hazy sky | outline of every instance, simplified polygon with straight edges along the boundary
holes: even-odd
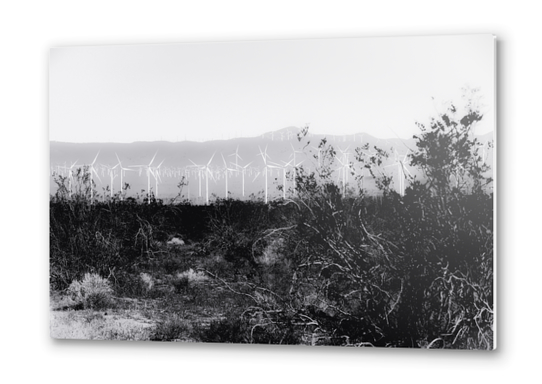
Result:
[[[51,49],[50,68],[49,131],[51,140],[74,142],[110,142],[203,140],[256,135],[290,126],[310,125],[311,132],[340,134],[364,132],[383,138],[394,137],[408,138],[417,132],[415,121],[425,121],[438,110],[442,110],[442,103],[451,100],[460,104],[462,86],[480,87],[484,100],[486,116],[477,129],[480,134],[494,129],[495,63],[494,39],[492,35],[464,35],[421,37],[328,39],[146,45],[68,47]]]

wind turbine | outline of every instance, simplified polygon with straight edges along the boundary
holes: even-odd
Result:
[[[385,167],[398,166],[398,179],[399,177],[398,186],[398,193],[403,197],[405,193],[405,180],[407,177],[407,172],[410,177],[412,177],[412,175],[406,167],[404,163],[406,160],[408,155],[408,151],[402,160],[400,159],[399,155],[395,149],[395,163],[389,165]]]
[[[209,175],[214,181],[214,177],[211,170],[210,165],[216,153],[215,151],[211,157],[207,164],[203,166],[202,165],[198,165],[191,160],[189,159],[200,171],[200,175],[201,175],[201,171],[205,171],[206,196],[206,203],[208,206],[209,202],[209,186],[208,188]],[[201,176],[200,178],[200,193],[201,191]]]
[[[206,173],[205,174],[206,190],[206,204],[208,204],[209,202],[208,194],[209,196],[208,182],[209,174],[214,181],[214,177],[211,170],[210,165],[210,164],[216,153],[216,151],[212,156],[209,161],[206,165],[201,165],[197,164],[191,160],[189,158],[189,160],[197,170],[198,171],[199,183],[199,197],[201,197],[201,186],[202,172]]]
[[[365,172],[366,169],[372,169],[370,168],[370,164],[365,161],[364,161],[360,163],[363,164],[360,171],[361,189],[364,186]],[[359,156],[364,156],[369,159],[370,162],[371,157],[375,155],[375,153],[370,151],[369,152],[362,150],[358,150],[357,148],[356,152],[357,152]]]
[[[244,166],[240,166],[238,163],[238,159],[242,159],[240,155],[238,153],[238,146],[236,152],[228,156],[235,156],[235,170],[236,172],[240,172],[242,176],[242,195],[244,198],[245,194],[245,177],[248,166],[253,163],[251,162],[249,163]]]
[[[91,193],[90,200],[92,204],[93,198],[93,175],[94,173],[100,182],[101,182],[101,180],[94,166],[95,163],[99,155],[100,151],[98,151],[98,152],[92,163],[89,166],[89,167],[88,171],[90,175],[90,195]]]
[[[73,174],[73,168],[76,166],[77,160],[69,167],[68,171],[68,175],[69,193],[69,197],[73,196],[72,195]]]
[[[341,165],[341,166],[336,169],[341,171],[338,176],[338,181],[340,178],[342,173],[342,181],[343,197],[345,197],[346,193],[346,187],[348,179],[348,170],[350,169],[350,165],[348,161],[348,153],[343,152],[343,160],[337,156],[335,156]]]
[[[114,179],[117,175],[116,175],[114,170],[119,166],[118,162],[115,166],[111,167],[108,165],[102,164],[102,166],[106,168],[110,177],[110,196],[112,199],[113,195],[114,187],[113,183]]]
[[[287,198],[286,197],[286,173],[287,167],[291,166],[293,160],[288,161],[290,162],[284,162],[283,160],[283,165],[275,164],[277,163],[271,163],[275,165],[280,169],[282,169],[283,173],[283,199]]]
[[[205,167],[206,183],[206,203],[208,206],[209,202],[209,190],[208,186],[209,176],[209,174],[214,181],[214,178],[212,172],[210,168],[210,165],[216,153],[215,151],[211,157],[209,161],[206,165]]]
[[[189,161],[193,163],[193,165],[188,167],[196,168],[196,171],[198,176],[199,192],[198,197],[201,198],[201,194],[202,190],[201,181],[202,178],[201,175],[204,168],[204,166],[200,165],[198,165],[191,160],[189,158]]]
[[[228,171],[237,171],[237,169],[235,169],[229,168],[224,157],[222,153],[221,154],[224,164],[225,170],[224,168],[225,186],[225,199],[229,198],[228,197]]]
[[[158,196],[158,181],[163,182],[161,181],[160,168],[161,166],[165,160],[165,159],[156,167],[151,167],[151,172],[153,176],[155,179],[155,197],[157,200]]]
[[[266,145],[265,151],[262,151],[260,147],[258,147],[260,152],[259,154],[260,154],[264,162],[264,168],[265,188],[265,202],[267,205],[268,201],[268,169],[279,168],[276,166],[270,165],[267,163],[267,159],[271,157],[267,154],[267,147]]]
[[[246,165],[240,168],[242,168],[242,195],[244,198],[245,194],[245,176],[247,169],[247,168],[253,163],[251,162]]]
[[[239,150],[239,146],[237,146],[236,151],[228,156],[228,157],[233,156],[235,157],[235,167],[237,168],[239,167],[238,163],[238,159],[241,160],[243,160],[242,159],[238,152]]]
[[[338,156],[337,158],[339,161],[343,166],[343,197],[345,196],[346,188],[346,186],[348,182],[348,172],[351,167],[350,168],[349,158],[350,152],[348,152],[349,146],[347,146],[347,148],[343,150],[339,147],[339,151],[341,152],[343,157],[343,161],[339,160]]]
[[[147,186],[148,204],[150,204],[150,177],[152,172],[151,166],[157,154],[157,151],[155,154],[148,165],[137,165],[131,166],[129,167],[135,168],[139,168],[140,170],[140,175],[142,169],[145,169],[146,171],[148,181]]]
[[[122,164],[119,157],[118,157],[117,153],[115,153],[116,157],[117,157],[118,163],[120,176],[120,190],[121,194],[120,196],[121,200],[123,199],[122,195],[124,187],[123,180],[124,172],[127,171],[136,171],[122,166]]]

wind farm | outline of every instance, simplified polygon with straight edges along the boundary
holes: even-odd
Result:
[[[404,140],[398,138],[382,139],[361,133],[354,135],[310,135],[302,142],[297,139],[301,128],[291,127],[256,137],[202,142],[143,142],[128,144],[78,144],[51,142],[51,179],[56,175],[66,176],[71,187],[74,172],[78,166],[77,161],[70,164],[69,159],[75,155],[88,156],[88,173],[96,187],[96,192],[104,198],[104,190],[112,197],[115,191],[120,191],[123,197],[139,195],[144,197],[150,194],[165,201],[175,198],[181,193],[181,198],[196,204],[208,204],[217,198],[256,199],[260,196],[265,202],[295,195],[296,186],[295,175],[296,169],[317,170],[321,165],[322,149],[317,146],[322,139],[333,138],[327,142],[336,146],[334,176],[345,197],[348,189],[355,191],[362,187],[367,195],[376,195],[380,193],[371,174],[364,169],[354,168],[352,162],[355,148],[368,147],[367,154],[376,144],[389,153],[389,157],[373,173],[394,175],[392,188],[402,196],[406,188],[414,178],[423,179],[423,174],[419,172],[413,174],[406,166],[408,154],[415,150],[414,139]],[[492,153],[482,145],[480,149],[486,163],[491,165],[493,161]],[[491,135],[480,136],[480,143],[490,140]],[[51,182],[50,194],[54,194],[56,190],[55,182]],[[99,173],[106,174],[106,178],[100,178]],[[182,190],[178,185],[183,180]]]

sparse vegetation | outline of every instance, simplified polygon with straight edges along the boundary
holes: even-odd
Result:
[[[182,341],[435,348],[493,349],[493,195],[487,188],[492,181],[478,151],[479,145],[471,134],[473,124],[483,118],[476,105],[469,102],[463,115],[453,106],[421,127],[415,149],[408,155],[408,164],[423,171],[424,178],[410,178],[403,197],[392,189],[393,178],[375,172],[389,154],[376,147],[367,155],[368,148],[358,148],[356,160],[346,168],[356,177],[355,169],[365,169],[374,176],[382,194],[376,197],[365,195],[362,173],[357,173],[358,189],[341,187],[333,175],[336,151],[324,140],[318,145],[318,168],[311,171],[300,166],[290,175],[295,181],[295,197],[269,202],[216,199],[208,206],[193,206],[186,202],[166,204],[153,198],[142,201],[117,194],[105,201],[90,200],[92,184],[85,171],[76,173],[75,188],[67,188],[67,178],[57,177],[58,192],[51,200],[51,250],[50,281],[52,292],[63,292],[81,305],[69,308],[74,324],[101,324],[102,319],[91,313],[110,308],[113,293],[118,298],[115,309],[136,313],[152,325],[135,331],[109,330],[96,334],[81,332],[77,337]],[[90,319],[86,323],[74,314],[81,307]],[[65,322],[67,317],[54,310],[53,322]],[[299,141],[307,141],[306,129],[299,136]],[[68,334],[51,332],[58,337],[72,337]]]

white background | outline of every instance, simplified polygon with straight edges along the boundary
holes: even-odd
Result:
[[[196,2],[170,1],[95,1],[86,3],[71,1],[20,1],[0,4],[0,125],[2,129],[0,157],[2,180],[0,191],[2,226],[0,233],[2,265],[0,280],[1,303],[2,379],[6,382],[168,382],[172,381],[215,382],[334,382],[355,381],[456,383],[521,379],[520,375],[534,375],[528,381],[539,379],[541,254],[540,250],[539,155],[541,141],[540,110],[541,68],[539,11],[532,6],[536,2],[462,1],[383,1],[366,4],[356,1],[202,1]],[[351,37],[473,33],[493,33],[498,36],[499,66],[499,155],[499,288],[499,346],[495,352],[388,350],[169,344],[135,344],[124,342],[57,342],[48,338],[48,195],[47,56],[49,48],[62,45],[212,41],[316,37]]]

